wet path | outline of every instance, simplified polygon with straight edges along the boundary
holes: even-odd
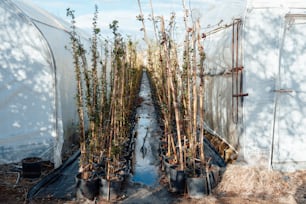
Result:
[[[152,97],[150,85],[148,77],[146,72],[144,71],[142,79],[140,88],[139,97],[143,99],[139,107],[137,108],[136,113],[137,122],[135,126],[134,131],[137,135],[135,143],[134,166],[132,181],[136,183],[144,184],[150,186],[154,186],[158,184],[159,180],[159,174],[158,143],[159,139],[160,129],[157,123],[156,117],[156,113]]]

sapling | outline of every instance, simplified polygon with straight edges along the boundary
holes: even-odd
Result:
[[[83,47],[82,49],[78,40],[76,31],[74,10],[68,9],[67,10],[67,16],[71,16],[71,28],[72,30],[70,34],[71,46],[72,46],[73,62],[76,76],[77,90],[76,97],[77,103],[77,107],[79,118],[79,123],[80,145],[80,150],[81,154],[80,159],[80,172],[83,172],[85,168],[88,163],[86,152],[87,151],[86,146],[86,141],[85,126],[84,122],[83,95],[83,87],[81,75],[82,75],[81,68],[81,63],[79,57],[80,54],[83,54]]]
[[[204,90],[205,86],[204,71],[204,65],[205,55],[203,46],[201,45],[201,41],[202,35],[200,32],[200,24],[198,19],[196,22],[196,27],[198,47],[198,51],[200,59],[199,60],[200,80],[199,93],[200,91],[199,102],[199,112],[200,110],[199,117],[200,130],[199,134],[200,134],[199,140],[200,156],[201,164],[205,165],[204,143],[203,145],[204,139],[204,117],[205,113],[204,104]]]
[[[175,92],[174,83],[173,68],[172,68],[170,59],[169,52],[167,45],[167,37],[164,26],[164,20],[162,17],[161,22],[161,29],[163,42],[162,43],[164,51],[166,58],[166,64],[167,76],[167,81],[169,88],[170,96],[167,98],[171,97],[170,101],[172,101],[173,108],[174,110],[176,130],[178,147],[179,149],[178,161],[179,163],[179,169],[182,170],[184,169],[184,163],[183,156],[181,132],[180,117],[180,113],[176,95]]]

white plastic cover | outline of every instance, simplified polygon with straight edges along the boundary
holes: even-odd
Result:
[[[45,160],[52,160],[57,168],[61,163],[62,149],[64,141],[69,139],[75,133],[78,119],[75,102],[75,76],[71,52],[69,51],[70,45],[69,24],[56,18],[44,11],[24,1],[15,1],[5,0],[0,2],[0,51],[1,49],[0,62],[1,69],[0,76],[0,112],[2,117],[0,124],[0,163],[5,163],[18,162],[25,157],[36,156],[40,157]],[[79,30],[78,33],[86,50],[90,49],[89,36]]]
[[[266,166],[286,171],[306,168],[306,160],[304,156],[306,152],[305,145],[305,140],[306,130],[302,127],[305,127],[306,123],[304,119],[306,115],[304,108],[306,102],[303,92],[303,88],[306,82],[303,69],[306,65],[305,51],[306,47],[306,41],[303,34],[306,30],[305,22],[306,2],[298,1],[280,1],[278,7],[271,2],[264,6],[258,2],[253,1],[252,6],[246,15],[244,31],[244,55],[245,77],[244,90],[250,94],[245,98],[244,109],[244,131],[242,143],[245,159],[250,163],[258,164],[259,160]]]
[[[269,160],[270,155],[273,126],[275,96],[274,92],[277,78],[279,55],[280,37],[280,33],[282,33],[282,19],[280,15],[280,9],[272,8],[268,9],[256,9],[248,11],[244,24],[244,64],[245,68],[244,73],[244,89],[249,95],[245,100],[243,105],[244,109],[244,136],[241,144],[243,148],[245,159],[250,163],[256,164],[259,160],[264,162],[266,167]]]
[[[304,92],[306,77],[303,70],[306,66],[306,42],[304,34],[306,30],[306,1],[302,0],[291,1],[287,0],[277,1],[257,0],[241,1],[242,5],[238,10],[233,11],[228,1],[223,4],[227,5],[218,7],[216,3],[214,9],[209,15],[203,10],[202,15],[215,16],[214,22],[221,22],[218,26],[203,29],[208,35],[204,42],[204,47],[206,55],[205,68],[208,75],[206,83],[206,112],[208,126],[232,145],[238,148],[240,157],[252,165],[261,165],[287,171],[306,168],[305,148],[306,122],[306,113],[305,109],[306,99]],[[239,47],[239,61],[238,66],[243,66],[243,78],[242,83],[243,89],[242,94],[246,93],[249,95],[239,98],[243,105],[238,110],[239,119],[237,124],[233,123],[232,117],[236,110],[235,103],[236,98],[232,96],[233,92],[232,87],[234,81],[231,79],[232,59],[232,26],[228,26],[234,18],[241,18],[243,27],[239,36],[241,40]],[[224,11],[227,21],[221,18]],[[201,25],[205,24],[204,16],[201,20]]]
[[[278,168],[285,168],[280,166],[285,162],[291,165],[291,169],[298,168],[299,165],[306,169],[305,149],[306,139],[305,135],[306,117],[306,74],[305,70],[306,64],[306,42],[305,38],[306,24],[306,14],[302,15],[286,15],[280,57],[279,82],[277,85],[276,89],[281,91],[276,92],[275,127],[275,133],[273,161]]]
[[[27,156],[39,156],[45,159],[54,161],[54,145],[56,141],[57,134],[56,129],[56,111],[54,69],[52,62],[53,58],[50,54],[47,43],[35,26],[12,2],[4,0],[0,2],[0,22],[1,27],[0,32],[0,51],[1,49],[0,62],[1,69],[0,76],[0,110],[1,115],[0,130],[0,163],[16,162]]]

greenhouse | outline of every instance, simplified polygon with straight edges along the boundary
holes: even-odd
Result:
[[[2,0],[0,4],[0,111],[2,118],[0,124],[0,191],[3,196],[0,203],[39,203],[45,201],[52,203],[256,203],[306,203],[306,147],[306,111],[305,106],[306,68],[306,0],[202,0],[185,0],[164,2],[160,0],[96,1],[90,19],[86,8],[94,2],[76,2],[53,0],[42,3],[35,0]],[[104,11],[108,16],[113,12],[121,19],[133,17],[134,24],[126,25],[128,21],[123,20],[123,27],[132,32],[124,33],[119,20],[113,18],[106,31],[105,27],[110,17],[99,19]],[[65,11],[66,19],[59,18],[52,10],[51,5]],[[82,17],[78,19],[78,13],[74,6],[82,10]],[[73,7],[63,8],[65,4]]]

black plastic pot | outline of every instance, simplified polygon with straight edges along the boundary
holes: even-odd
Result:
[[[172,166],[171,168],[170,166],[170,180],[169,184],[170,188],[170,191],[180,193],[184,193],[185,189],[186,179],[185,172],[182,170],[178,170],[177,171],[176,166]]]
[[[42,159],[38,157],[30,157],[22,159],[22,165],[23,177],[26,178],[36,178],[40,177],[41,173],[41,165]]]
[[[187,177],[186,179],[187,191],[189,196],[193,198],[201,198],[207,195],[208,195],[209,189],[208,191],[207,181],[206,177]]]
[[[102,197],[102,199],[110,200],[114,200],[115,199],[120,195],[123,181],[123,178],[121,177],[116,178],[118,179],[113,179],[109,181],[103,178],[101,178],[100,192],[99,193],[100,197]]]
[[[210,194],[212,189],[215,188],[220,181],[221,174],[220,169],[220,167],[212,165],[208,171],[204,173],[206,174],[198,177],[187,177],[186,179],[187,191],[189,196],[193,198],[200,198]]]
[[[89,179],[86,180],[82,178],[82,173],[78,173],[76,177],[76,191],[77,199],[80,200],[84,198],[88,199],[92,201],[99,195],[100,180],[99,178]]]

